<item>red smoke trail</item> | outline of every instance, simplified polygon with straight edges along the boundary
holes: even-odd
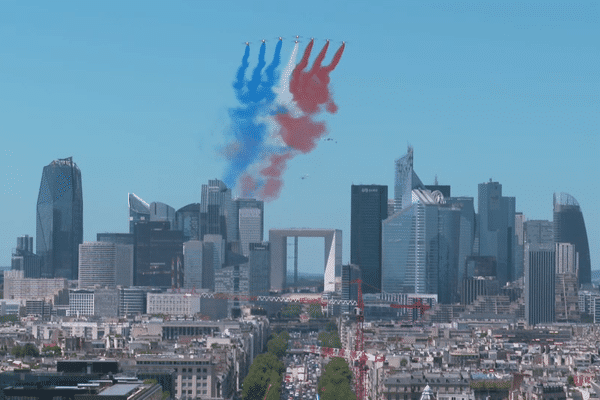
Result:
[[[261,197],[266,200],[271,200],[278,197],[283,184],[281,176],[286,168],[287,160],[293,157],[292,153],[288,152],[283,154],[274,154],[270,156],[270,165],[261,170],[260,174],[267,179],[262,189]]]
[[[296,103],[304,115],[297,119],[289,114],[278,114],[276,118],[281,127],[281,137],[287,145],[306,154],[315,148],[316,143],[326,132],[325,123],[313,121],[313,116],[321,110],[321,106],[325,105],[326,112],[337,113],[337,106],[333,101],[328,85],[330,81],[329,73],[334,70],[340,60],[346,44],[342,44],[335,54],[330,64],[326,66],[321,66],[329,46],[329,42],[322,48],[309,71],[305,71],[314,43],[312,39],[306,48],[302,58],[292,73],[290,84],[290,90]]]
[[[290,81],[289,90],[302,115],[294,116],[290,113],[276,113],[275,118],[280,126],[279,135],[287,146],[293,150],[280,154],[273,154],[268,158],[269,165],[259,171],[259,178],[255,179],[247,174],[241,178],[241,185],[243,193],[254,193],[259,189],[261,198],[268,201],[278,197],[283,185],[282,175],[286,168],[287,161],[301,152],[308,153],[315,148],[318,140],[326,134],[326,123],[312,120],[318,113],[324,110],[330,113],[337,113],[337,106],[333,100],[328,85],[330,81],[329,73],[334,70],[340,60],[344,50],[345,43],[337,50],[330,64],[326,66],[321,66],[329,46],[329,41],[323,47],[310,70],[306,71],[311,52],[315,42],[312,39],[306,48],[301,60],[293,70]]]
[[[250,174],[246,173],[239,178],[239,185],[242,197],[253,197],[258,187],[258,183]]]

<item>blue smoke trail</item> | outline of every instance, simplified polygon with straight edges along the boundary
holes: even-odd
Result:
[[[259,117],[272,114],[271,108],[276,96],[272,89],[277,79],[275,71],[280,62],[280,57],[282,42],[278,41],[273,60],[265,71],[266,80],[262,80],[262,71],[265,66],[265,43],[261,45],[258,64],[253,71],[251,81],[244,80],[244,76],[248,66],[249,46],[247,46],[242,62],[233,85],[237,98],[243,106],[230,109],[229,114],[231,121],[231,132],[234,141],[230,144],[232,154],[228,155],[230,162],[223,180],[227,186],[233,188],[242,173],[257,160],[263,149],[267,133],[267,125],[263,122],[259,122]]]

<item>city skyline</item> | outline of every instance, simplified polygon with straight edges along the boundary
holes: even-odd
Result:
[[[264,4],[256,13],[266,22],[256,27],[247,9],[229,10],[214,4],[176,3],[166,9],[149,4],[142,12],[130,5],[113,8],[90,5],[8,5],[0,21],[4,30],[0,40],[7,62],[1,74],[4,150],[0,155],[4,181],[1,201],[6,210],[0,216],[0,265],[8,267],[17,236],[35,236],[35,203],[41,169],[53,160],[73,156],[82,172],[84,207],[84,241],[94,241],[98,232],[128,232],[126,195],[134,193],[144,200],[160,201],[177,209],[200,201],[200,187],[210,179],[223,179],[226,163],[217,150],[226,144],[227,109],[237,105],[231,85],[245,48],[243,42],[250,41],[250,71],[256,66],[261,37],[266,39],[266,59],[271,60],[279,35],[283,35],[282,62],[289,58],[294,46],[292,35],[303,34],[299,50],[303,51],[311,34],[316,36],[315,48],[321,48],[329,36],[336,48],[343,39],[347,42],[342,62],[330,75],[338,111],[335,115],[324,115],[332,141],[321,140],[314,151],[289,162],[280,199],[264,205],[264,229],[301,227],[341,229],[344,233],[344,263],[349,262],[351,184],[386,185],[390,194],[394,188],[393,164],[409,143],[415,148],[415,167],[424,184],[433,184],[437,174],[440,184],[451,185],[453,196],[477,197],[477,185],[492,179],[503,185],[503,195],[516,198],[516,207],[527,219],[552,220],[552,193],[566,192],[577,199],[586,222],[593,271],[600,269],[600,212],[595,205],[600,189],[595,183],[595,155],[598,150],[598,53],[595,38],[599,23],[597,2],[582,2],[577,5],[531,2],[524,9],[516,3],[491,3],[484,8],[468,2],[423,2],[369,7],[309,4],[309,12],[276,2]],[[320,249],[314,265],[301,253],[300,269],[309,273],[323,268]]]

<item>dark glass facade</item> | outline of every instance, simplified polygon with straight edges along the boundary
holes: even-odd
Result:
[[[532,251],[528,253],[528,259],[525,266],[525,319],[529,325],[535,325],[541,323],[545,323],[554,322],[555,318],[555,251]]]
[[[497,278],[501,285],[518,279],[514,261],[516,250],[517,238],[515,234],[515,197],[502,197],[502,185],[497,182],[490,181],[478,185],[478,211],[479,255],[496,257],[497,273]]]
[[[381,292],[382,256],[382,221],[388,217],[387,211],[388,191],[387,186],[375,185],[352,185],[351,190],[351,263],[360,267],[363,283],[363,293],[376,293]]]
[[[575,246],[575,250],[579,255],[579,285],[584,284],[591,283],[591,263],[587,233],[583,216],[579,205],[574,197],[566,193],[554,194],[554,211],[553,215],[554,235],[554,241],[557,243],[570,243]]]
[[[460,243],[461,233],[460,229],[461,215],[461,208],[456,205],[439,205],[438,210],[438,236],[433,240],[437,242],[438,266],[438,302],[444,304],[450,304],[460,301],[460,296],[459,289],[460,285],[459,274],[459,263]]]
[[[134,286],[142,286],[166,288],[183,287],[183,232],[169,229],[170,224],[166,221],[153,221],[151,222],[139,222],[135,224],[134,233]]]
[[[460,209],[460,236],[458,254],[458,282],[461,282],[464,278],[473,276],[472,274],[467,276],[467,258],[472,255],[473,245],[475,234],[475,218],[474,199],[471,197],[452,197],[450,198],[446,198],[446,204],[461,208]]]
[[[70,156],[69,158],[56,160],[44,167],[37,201],[36,224],[36,254],[42,257],[42,268],[41,275],[45,278],[59,277],[74,280],[78,278],[78,247],[83,241],[83,202],[81,172]]]
[[[97,242],[105,242],[117,244],[128,245],[134,245],[134,236],[132,232],[131,234],[125,233],[97,233]]]
[[[177,230],[181,230],[183,233],[184,241],[199,240],[200,234],[200,203],[192,203],[180,208],[176,213],[176,224]]]
[[[145,222],[150,220],[150,205],[138,196],[132,193],[131,192],[128,196],[129,222],[129,231],[132,235],[134,232],[134,228],[136,223],[141,221]]]
[[[228,242],[238,241],[238,233],[236,223],[237,218],[233,217],[235,211],[235,207],[231,195],[231,190],[222,182],[218,180],[209,180],[208,185],[202,185],[200,212],[200,240],[204,240],[205,234],[213,234],[220,235]]]
[[[249,292],[251,296],[268,295],[270,288],[270,247],[268,242],[264,243],[249,243],[249,260],[248,264],[249,274]]]

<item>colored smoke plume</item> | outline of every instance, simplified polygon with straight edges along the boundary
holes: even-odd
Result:
[[[243,106],[228,110],[231,120],[230,133],[232,140],[222,151],[230,162],[223,181],[230,187],[237,187],[243,197],[257,197],[267,201],[273,200],[278,197],[283,186],[283,174],[287,167],[288,161],[300,154],[312,151],[320,138],[326,134],[326,124],[321,121],[315,121],[314,117],[322,111],[333,113],[337,112],[337,106],[334,102],[329,88],[330,74],[338,64],[345,48],[345,43],[337,50],[330,64],[322,67],[329,45],[328,41],[316,58],[312,67],[306,70],[314,43],[312,39],[305,50],[301,60],[292,71],[298,48],[297,42],[295,46],[278,88],[274,87],[276,76],[275,70],[279,64],[282,41],[278,41],[273,61],[265,70],[266,80],[262,76],[262,71],[265,66],[265,43],[261,45],[258,62],[249,81],[245,80],[250,49],[247,45],[233,85],[238,100]]]

